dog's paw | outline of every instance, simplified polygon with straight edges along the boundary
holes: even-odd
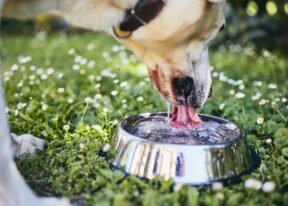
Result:
[[[40,198],[40,202],[42,203],[41,206],[71,206],[71,205],[69,201],[70,200],[64,199],[60,199],[52,197],[49,197],[45,198]]]
[[[27,154],[31,155],[35,154],[37,150],[43,150],[45,146],[46,142],[45,141],[34,136],[29,134],[26,134],[18,136],[14,134],[11,134],[15,141],[18,143],[16,151],[16,157],[20,157]]]

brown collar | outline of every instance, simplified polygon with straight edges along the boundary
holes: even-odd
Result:
[[[120,25],[113,27],[114,34],[119,38],[129,38],[133,32],[142,26],[147,24],[150,22],[158,15],[165,5],[164,0],[139,0],[137,4],[132,8],[129,8],[126,12],[124,19],[120,24]]]

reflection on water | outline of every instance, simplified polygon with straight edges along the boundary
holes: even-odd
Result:
[[[138,137],[152,141],[163,143],[177,144],[194,145],[209,145],[220,144],[238,137],[240,133],[239,128],[235,125],[231,123],[220,123],[213,121],[204,122],[196,127],[184,128],[175,128],[171,126],[167,120],[167,117],[159,116],[152,116],[150,117],[142,118],[136,122],[130,127],[128,132]]]

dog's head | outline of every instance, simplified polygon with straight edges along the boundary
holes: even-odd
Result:
[[[208,97],[211,86],[211,74],[208,56],[208,51],[207,47],[210,41],[216,36],[220,29],[224,24],[224,0],[183,0],[179,1],[173,0],[166,0],[162,9],[153,20],[133,31],[129,37],[119,39],[120,42],[127,46],[147,65],[150,78],[152,83],[157,91],[167,100],[175,104],[184,104],[197,108],[201,107]]]

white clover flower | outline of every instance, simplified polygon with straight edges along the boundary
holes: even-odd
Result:
[[[101,94],[96,94],[94,97],[94,99],[99,100],[103,97],[102,96]]]
[[[178,183],[176,183],[173,188],[174,193],[175,192],[178,192],[182,189],[183,185],[184,184]]]
[[[119,58],[122,59],[127,59],[127,53],[125,51],[121,51],[119,54]]]
[[[82,58],[80,62],[81,65],[83,65],[87,64],[88,60],[86,58]]]
[[[240,85],[244,84],[243,80],[241,79],[239,80],[237,80],[237,84]]]
[[[224,109],[225,105],[225,103],[222,103],[219,105],[219,109],[222,110]]]
[[[35,80],[35,76],[34,75],[30,75],[29,78],[29,80]]]
[[[38,68],[34,65],[31,65],[30,67],[30,71],[34,71]]]
[[[92,74],[88,76],[89,81],[92,82],[96,79],[95,75],[92,75]]]
[[[236,98],[241,99],[245,97],[245,94],[241,92],[237,92],[235,95]]]
[[[118,84],[119,83],[119,79],[115,79],[113,82],[114,84]]]
[[[89,51],[91,51],[95,49],[95,44],[92,42],[91,42],[86,45],[86,49]]]
[[[268,103],[268,100],[264,99],[262,99],[259,101],[259,105],[262,106]]]
[[[17,64],[13,64],[10,69],[12,70],[10,71],[16,71],[20,68],[19,67]]]
[[[124,109],[128,107],[128,105],[127,104],[123,104],[122,106]]]
[[[286,103],[287,101],[287,97],[286,99],[285,97],[281,99],[282,103]]]
[[[234,85],[232,86],[237,86],[238,85],[237,81],[232,79],[228,79],[227,82],[229,84]]]
[[[124,45],[120,45],[119,47],[121,51],[127,50],[126,49],[126,47]]]
[[[19,93],[15,93],[14,96],[16,98],[20,97],[19,96]]]
[[[266,143],[269,144],[273,143],[272,142],[272,140],[273,139],[270,138],[266,139]]]
[[[75,63],[72,67],[72,69],[76,71],[80,69],[80,65],[76,64]]]
[[[122,101],[123,104],[127,103],[127,101],[128,100],[124,99]]]
[[[106,51],[102,53],[102,57],[106,59],[112,58],[110,56],[110,53]]]
[[[263,56],[267,58],[271,56],[271,53],[269,51],[265,50],[264,50],[262,54],[263,54]]]
[[[84,69],[82,69],[78,72],[82,75],[86,74],[86,70]]]
[[[103,147],[103,149],[102,147],[103,152],[108,152],[110,150],[111,146],[109,143],[106,143]]]
[[[262,94],[259,92],[257,92],[253,97],[252,95],[252,100],[259,100],[261,98]]]
[[[256,86],[261,87],[263,85],[261,81],[253,81],[253,84]]]
[[[116,96],[118,93],[119,92],[115,90],[114,89],[111,93],[112,96]]]
[[[41,108],[42,108],[43,111],[46,111],[48,109],[48,105],[44,104],[43,104]]]
[[[70,126],[68,125],[64,125],[63,128],[64,131],[68,131],[70,128]]]
[[[86,96],[85,101],[87,104],[91,104],[93,102],[92,98],[88,97],[87,98]]]
[[[264,118],[262,117],[258,117],[256,121],[258,125],[259,124],[263,124],[264,122]]]
[[[113,78],[113,79],[117,77],[117,74],[116,73],[112,73],[110,77]]]
[[[81,143],[80,142],[79,147],[82,151],[85,147],[85,144],[84,143]]]
[[[29,85],[34,85],[36,83],[33,81],[29,81]]]
[[[119,46],[116,45],[112,46],[112,50],[111,48],[112,52],[118,53],[116,52],[119,52],[120,49]]]
[[[227,75],[226,77],[222,71],[219,76],[219,80],[225,82],[227,82],[228,78]]]
[[[65,76],[64,75],[63,73],[59,73],[58,76],[59,79],[61,79]]]
[[[58,88],[57,91],[59,94],[64,93],[65,89],[61,87],[62,88]]]
[[[124,81],[120,83],[120,87],[124,88],[128,87],[128,82],[126,81]]]
[[[98,89],[102,86],[100,85],[102,84],[99,83],[95,84],[94,88],[95,86],[95,89]]]
[[[118,124],[118,120],[113,120],[112,123],[113,125],[117,125]]]
[[[20,111],[16,109],[14,112],[14,116],[18,116],[19,112]]]
[[[233,89],[229,91],[229,94],[232,96],[236,95],[235,94],[235,89],[234,91]]]
[[[274,191],[274,190],[276,186],[274,182],[270,181],[266,182],[265,182],[262,187],[263,192],[270,193],[270,192]]]
[[[216,182],[212,183],[212,188],[214,191],[221,190],[223,188],[223,184],[220,182]]]
[[[262,187],[262,183],[258,180],[250,178],[246,180],[244,184],[245,188],[258,190]]]
[[[39,68],[36,70],[36,74],[41,75],[45,72],[44,71],[42,68]]]
[[[109,109],[107,108],[103,108],[103,113],[108,113],[109,111]]]
[[[100,105],[97,101],[93,101],[93,107],[96,108],[96,109],[100,107]]]
[[[242,83],[239,87],[240,91],[241,90],[245,89],[245,85],[243,84]]]
[[[219,73],[215,71],[212,73],[213,78],[214,77],[215,78],[219,76]]]
[[[76,63],[80,63],[82,59],[82,57],[80,56],[76,56],[74,59],[75,64]]]
[[[32,59],[32,57],[28,56],[27,57],[23,56],[19,56],[18,58],[18,62],[21,64],[24,64],[30,62]]]
[[[97,81],[101,81],[102,80],[102,76],[98,75],[97,74],[96,79]]]
[[[277,89],[277,85],[275,84],[270,83],[269,85],[268,83],[268,88],[271,89]]]
[[[71,55],[75,54],[75,49],[74,48],[70,48],[67,53],[67,54],[71,56]]]
[[[48,76],[47,74],[42,74],[40,78],[42,79],[40,80],[45,80],[49,77]]]
[[[141,96],[137,97],[136,101],[139,102],[143,102],[144,100],[145,99]]]
[[[87,66],[89,69],[93,68],[96,64],[96,62],[92,60],[88,62]]]
[[[100,76],[107,77],[112,77],[113,73],[108,69],[103,69],[105,70],[102,70],[100,74],[102,75]]]
[[[73,98],[69,97],[67,100],[68,105],[69,104],[72,104],[74,102]]]
[[[17,85],[17,87],[23,87],[24,83],[22,79]]]
[[[50,75],[52,75],[54,73],[54,69],[52,68],[48,68],[47,70],[47,74]]]
[[[16,106],[18,110],[20,110],[26,107],[28,105],[25,103],[21,103],[21,102],[16,105]]]

